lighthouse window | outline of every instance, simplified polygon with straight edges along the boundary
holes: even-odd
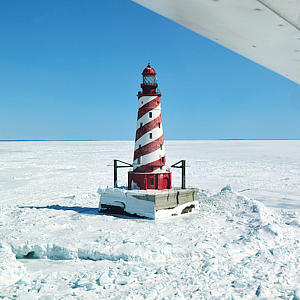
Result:
[[[151,84],[156,83],[156,79],[154,75],[147,75],[149,76],[144,76],[143,79],[143,83],[146,84]]]
[[[140,123],[140,128],[142,128],[143,124],[144,123]]]
[[[150,185],[153,186],[154,185],[154,181],[153,178],[150,178]]]
[[[152,112],[149,112],[149,117],[152,118]]]
[[[151,140],[152,138],[152,133],[149,134],[150,138]]]
[[[161,123],[158,123],[158,127],[160,128],[161,127]]]
[[[141,164],[141,159],[140,156],[137,160],[137,164]]]
[[[164,163],[164,157],[161,158],[162,163]]]
[[[161,143],[160,148],[162,151],[162,145]]]

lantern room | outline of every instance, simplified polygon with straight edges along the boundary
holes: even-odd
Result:
[[[143,78],[143,82],[141,85],[142,90],[144,95],[147,94],[157,94],[156,89],[158,86],[156,79],[156,71],[151,66],[149,62],[147,66],[143,71],[142,74]]]

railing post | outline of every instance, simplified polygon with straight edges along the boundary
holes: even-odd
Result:
[[[186,161],[184,160],[180,160],[182,161],[179,161],[171,166],[172,167],[177,168],[181,168],[182,170],[182,174],[181,189],[185,189],[186,187],[186,177],[185,173],[186,169]],[[180,164],[182,165],[179,165]]]
[[[117,164],[118,160],[114,160],[114,188],[117,188],[117,167],[118,169]]]
[[[186,187],[186,175],[185,175],[186,161],[184,160],[182,160],[182,189],[185,189]]]
[[[118,186],[118,176],[117,169],[120,168],[124,168],[133,167],[133,165],[122,161],[120,160],[114,160],[114,188],[117,188]],[[121,164],[125,164],[125,166],[123,165],[119,165],[118,167],[118,162],[123,163]]]

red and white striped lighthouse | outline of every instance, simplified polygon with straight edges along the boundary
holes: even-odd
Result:
[[[171,188],[171,174],[165,167],[166,161],[161,114],[161,94],[157,89],[158,85],[156,79],[156,73],[149,63],[142,73],[143,77],[143,83],[141,84],[142,92],[138,92],[138,112],[136,133],[133,164],[133,171],[128,173],[128,188],[131,189],[142,189],[140,190],[152,189],[162,190]]]

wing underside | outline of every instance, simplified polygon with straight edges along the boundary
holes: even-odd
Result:
[[[183,0],[132,0],[135,2],[158,13],[214,41],[260,64],[300,84],[300,0]]]

